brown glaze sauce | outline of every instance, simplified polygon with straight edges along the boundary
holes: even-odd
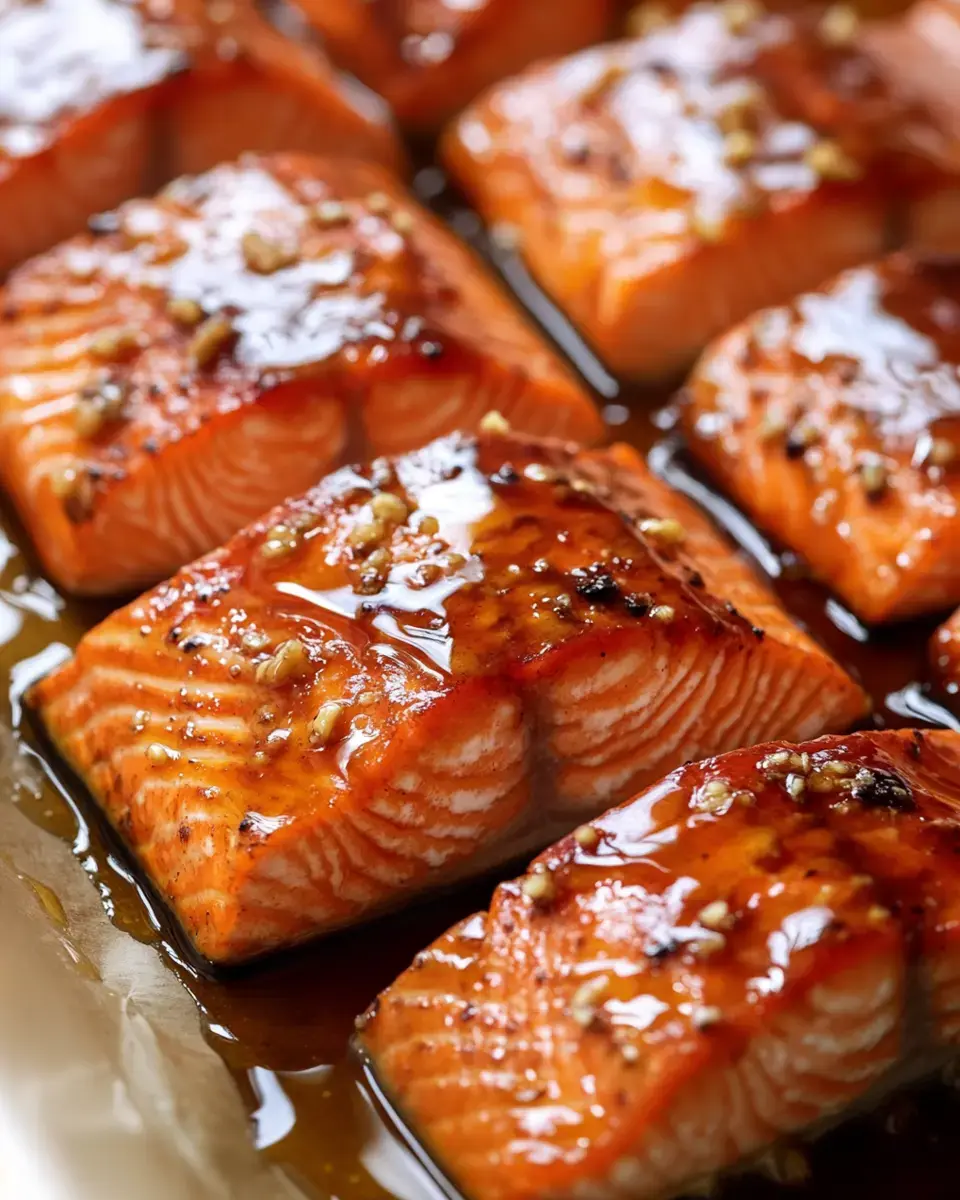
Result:
[[[47,768],[49,782],[38,799],[24,793],[18,799],[26,814],[49,834],[70,840],[115,925],[153,945],[195,999],[203,1029],[234,1075],[251,1115],[252,1138],[265,1155],[284,1167],[307,1194],[326,1200],[429,1200],[444,1193],[382,1116],[347,1049],[355,1017],[410,961],[415,953],[461,917],[486,906],[496,880],[491,878],[375,923],[216,978],[199,972],[120,847],[21,715],[20,697],[25,686],[52,667],[107,607],[59,598],[30,562],[28,540],[12,516],[4,512],[0,588],[0,659],[12,682],[4,717],[21,726],[25,741]],[[494,249],[490,253],[521,299],[584,374],[603,404],[612,435],[648,452],[652,467],[709,510],[760,565],[790,611],[860,680],[876,699],[873,725],[958,725],[946,701],[928,685],[927,641],[937,619],[870,632],[807,576],[798,560],[772,546],[693,472],[675,438],[666,392],[621,391],[571,332],[562,317],[531,283],[515,258]],[[960,1111],[960,1091],[939,1080],[827,1135],[810,1150],[810,1180],[789,1187],[756,1173],[729,1181],[721,1191],[726,1200],[771,1200],[788,1195],[807,1200],[838,1200],[851,1194],[896,1200],[911,1192],[928,1200],[955,1198],[960,1149],[954,1136]],[[419,189],[464,237],[478,238],[478,223],[444,192],[442,175],[430,167],[418,176]]]

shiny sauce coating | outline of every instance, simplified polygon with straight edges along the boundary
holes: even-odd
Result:
[[[496,167],[498,156],[549,195],[561,212],[570,209],[570,235],[577,233],[576,215],[586,209],[599,221],[619,223],[643,239],[652,267],[665,255],[663,242],[717,240],[726,220],[791,209],[825,186],[839,196],[869,176],[871,192],[923,191],[957,154],[952,139],[932,125],[923,105],[900,96],[858,41],[855,30],[842,36],[831,29],[822,11],[788,17],[733,4],[696,6],[680,20],[645,36],[588,50],[557,67],[548,66],[502,85],[462,117],[455,136],[480,166]],[[517,188],[504,187],[502,205],[509,208]],[[485,201],[495,211],[501,198],[494,196]]]
[[[151,15],[162,7],[147,2],[118,4],[113,0],[43,0],[42,4],[7,0],[0,4],[0,179],[3,175],[3,159],[32,156],[50,145],[57,136],[60,123],[90,111],[108,98],[137,93],[162,81],[186,65],[187,46],[174,24]]]
[[[887,621],[948,606],[960,597],[960,582],[952,568],[951,540],[960,501],[957,466],[960,431],[960,259],[892,256],[881,263],[852,270],[787,305],[760,313],[719,340],[703,357],[689,380],[682,422],[704,467],[764,525],[794,547],[809,545],[811,565],[866,621]]]
[[[537,858],[525,876],[498,887],[489,910],[457,926],[422,954],[360,1021],[360,1037],[379,1075],[467,1193],[503,1200],[579,1195],[578,1185],[610,1179],[612,1195],[660,1195],[729,1161],[731,1141],[743,1155],[767,1142],[770,1128],[799,1129],[821,1112],[824,1093],[797,1078],[845,1081],[831,1101],[854,1103],[897,1057],[896,1036],[884,1037],[902,1024],[904,960],[920,958],[933,981],[924,1031],[934,1044],[955,1042],[956,1026],[949,998],[956,914],[960,741],[953,733],[906,730],[828,737],[791,747],[774,741],[682,767],[628,803],[582,827]],[[866,1025],[869,1051],[830,1017],[834,1036],[820,1041],[810,987],[841,992]],[[791,1034],[801,1011],[806,1032],[797,1040],[810,1054],[797,1074],[776,1064],[792,1061]],[[823,1068],[813,1047],[827,1044],[832,1069],[850,1046],[863,1074]],[[688,1120],[699,1133],[676,1148],[675,1139]],[[780,1044],[782,1055],[757,1048],[769,1038]],[[744,1113],[762,1113],[759,1136]]]
[[[403,194],[387,173],[360,163],[339,163],[320,171],[313,160],[292,155],[261,159],[251,157],[169,185],[156,199],[134,200],[92,222],[93,230],[14,272],[4,295],[4,317],[11,322],[25,322],[49,309],[104,306],[115,323],[102,330],[118,339],[136,334],[132,344],[92,345],[101,363],[100,378],[124,390],[123,419],[108,432],[128,435],[97,439],[88,453],[107,472],[140,451],[152,456],[219,412],[228,412],[302,375],[325,375],[332,390],[344,387],[347,372],[389,373],[406,355],[450,363],[458,348],[441,324],[462,298],[454,285],[427,264],[435,235],[431,226],[422,231]],[[203,345],[195,335],[209,317],[223,320],[223,332]]]
[[[15,270],[4,291],[0,319],[0,355],[12,368],[0,387],[9,416],[0,439],[1,470],[53,576],[75,591],[107,593],[155,582],[215,546],[289,494],[301,493],[349,456],[411,448],[461,423],[473,426],[496,396],[505,409],[530,403],[529,429],[546,428],[595,442],[603,425],[586,393],[459,242],[414,202],[392,174],[365,162],[282,154],[244,157],[93,218],[92,229]],[[196,467],[217,498],[201,515],[194,506]],[[462,402],[437,404],[436,390],[449,388]],[[282,480],[266,465],[274,453],[285,462]]]
[[[337,471],[108,619],[83,641],[73,661],[31,689],[28,698],[61,753],[91,790],[207,959],[225,964],[366,918],[416,892],[533,846],[579,814],[596,814],[672,766],[740,743],[847,725],[866,712],[862,690],[791,625],[698,513],[648,474],[633,451],[621,445],[597,452],[510,434],[495,415],[477,435],[451,434],[407,455]],[[743,681],[735,726],[717,728],[707,680],[679,745],[649,729],[631,746],[631,723],[602,737],[571,720],[568,697],[582,682],[629,670],[640,679],[679,658],[690,641],[704,648],[716,673]],[[641,695],[642,712],[655,722],[660,706]],[[774,692],[752,683],[757,675],[779,681]],[[537,766],[545,753],[554,765],[549,778]],[[660,690],[672,699],[670,674]]]
[[[148,905],[135,883],[130,864],[82,796],[47,786],[39,798],[20,796],[21,808],[45,829],[75,843],[114,923],[154,945],[197,1000],[199,1015],[210,1040],[232,1070],[248,1104],[256,1144],[320,1200],[428,1200],[434,1187],[370,1105],[346,1050],[355,1017],[432,940],[459,918],[488,906],[495,880],[224,978],[203,977],[187,961],[162,913]],[[607,399],[606,415],[613,435],[648,452],[656,469],[709,508],[760,563],[787,607],[862,681],[875,699],[874,723],[885,725],[956,723],[942,698],[928,689],[927,644],[934,620],[872,633],[811,579],[796,557],[769,543],[696,473],[672,441],[670,412],[655,413],[669,394],[620,391],[572,337],[564,345]],[[892,1200],[914,1193],[928,1200],[954,1200],[959,1159],[955,1136],[960,1100],[952,1089],[941,1084],[850,1124],[813,1148],[809,1182],[788,1189],[758,1174],[726,1185],[723,1200],[847,1200],[851,1193]],[[7,513],[3,524],[8,538],[0,597],[3,622],[3,664],[10,674],[16,713],[23,687],[58,661],[57,643],[72,645],[106,611],[101,607],[60,600],[17,546],[28,548],[24,533]],[[524,300],[565,340],[568,335],[511,256],[499,260]],[[456,210],[449,214],[458,229],[473,227],[468,216]],[[51,771],[61,770],[47,748],[40,747]],[[432,189],[435,175],[421,180]]]

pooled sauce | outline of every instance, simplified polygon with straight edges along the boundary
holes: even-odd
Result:
[[[195,999],[205,1032],[232,1072],[251,1114],[251,1135],[260,1151],[288,1171],[307,1194],[325,1200],[428,1200],[443,1193],[381,1115],[347,1047],[355,1018],[427,943],[463,916],[487,906],[494,877],[368,925],[238,971],[212,978],[198,972],[154,899],[90,801],[69,780],[27,720],[22,731],[48,768],[52,780],[37,799],[24,793],[18,799],[26,814],[48,833],[73,841],[79,862],[101,894],[107,917],[131,935],[153,944]],[[709,510],[766,572],[785,605],[875,697],[875,726],[957,724],[945,698],[929,688],[926,643],[937,619],[870,632],[808,577],[795,557],[779,552],[692,470],[672,432],[667,392],[622,391],[573,336],[562,317],[530,283],[516,259],[492,252],[522,301],[566,351],[604,402],[611,435],[647,451],[654,469]],[[955,1133],[960,1112],[960,1090],[939,1081],[842,1126],[811,1147],[809,1180],[789,1188],[757,1172],[730,1180],[721,1191],[725,1200],[846,1199],[851,1193],[883,1200],[901,1200],[909,1191],[928,1200],[955,1198],[960,1152]],[[7,718],[21,725],[20,694],[31,681],[48,670],[108,608],[59,598],[31,567],[27,540],[12,517],[3,516],[5,563],[0,578],[0,653],[12,683]],[[421,190],[464,236],[476,233],[476,219],[456,209],[443,192],[440,174],[431,169],[420,174]]]

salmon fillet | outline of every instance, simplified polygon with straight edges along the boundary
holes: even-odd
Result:
[[[699,361],[686,389],[681,418],[693,452],[716,479],[757,522],[806,559],[815,574],[867,623],[901,619],[960,602],[960,259],[895,256],[877,264],[852,270],[785,307],[761,312],[718,340]]]
[[[0,475],[22,514],[47,572],[70,591],[100,594],[155,582],[222,541],[284,497],[307,489],[349,452],[400,452],[456,427],[470,427],[491,407],[500,407],[520,428],[592,441],[602,433],[602,421],[583,390],[487,275],[481,263],[403,190],[387,171],[371,164],[286,155],[247,159],[174,183],[153,200],[136,200],[98,221],[96,229],[19,268],[0,297]]]
[[[922,98],[942,129],[948,130],[954,140],[960,138],[960,85],[957,80],[960,69],[960,5],[954,0],[923,0],[913,5],[902,20],[882,22],[866,28],[865,37],[871,53],[886,74],[902,91]],[[921,246],[927,250],[948,251],[957,250],[956,221],[960,206],[960,184],[956,183],[939,190],[928,197],[906,231],[908,244]]]
[[[557,0],[546,4],[539,0],[472,0],[454,5],[444,0],[295,0],[322,37],[331,57],[388,100],[402,124],[418,133],[433,133],[489,85],[521,70],[538,58],[568,53],[599,40],[611,29],[616,0]]]
[[[954,733],[901,730],[823,738],[800,746],[776,741],[688,766],[544,852],[523,878],[498,887],[489,910],[464,921],[426,950],[359,1022],[361,1043],[381,1084],[440,1166],[472,1200],[658,1200],[684,1191],[708,1194],[712,1177],[793,1133],[822,1127],[859,1101],[955,1057],[960,1039],[957,853],[960,846],[960,738]]]
[[[282,36],[257,15],[253,0],[234,0],[208,5],[202,0],[173,0],[162,5],[145,0],[0,0],[0,276],[16,263],[80,230],[90,214],[108,209],[176,174],[206,169],[245,150],[304,150],[367,156],[395,167],[403,157],[382,109],[371,98],[354,95],[319,54]]]
[[[611,369],[628,377],[657,377],[680,368],[711,338],[760,307],[782,302],[844,268],[875,257],[885,248],[891,218],[912,222],[922,235],[926,210],[958,177],[957,143],[921,104],[901,95],[857,42],[856,23],[840,29],[824,10],[808,9],[794,16],[764,14],[759,6],[732,0],[728,4],[700,5],[641,38],[606,45],[532,70],[491,90],[462,115],[444,139],[445,160],[484,218],[516,248],[540,284],[577,325]],[[960,247],[960,218],[952,221],[953,247]]]
[[[652,476],[628,447],[592,452],[496,432],[497,418],[478,439],[453,434],[405,457],[341,470],[107,620],[82,640],[75,658],[36,686],[30,697],[52,739],[137,856],[200,953],[215,961],[234,961],[357,921],[439,883],[478,872],[522,850],[541,845],[685,759],[771,736],[806,736],[848,726],[864,712],[864,695],[836,664],[790,622],[771,596],[690,504]]]

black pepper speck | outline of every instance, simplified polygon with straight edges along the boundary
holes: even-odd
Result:
[[[653,605],[653,597],[646,593],[631,593],[624,597],[624,603],[627,611],[631,616],[638,617],[643,617],[648,614]]]
[[[512,485],[517,484],[520,480],[520,476],[515,467],[510,463],[503,463],[495,473],[490,476],[490,482],[494,485]]]
[[[577,584],[576,589],[578,594],[593,603],[607,603],[617,599],[620,593],[619,587],[613,577],[605,572],[601,572]]]
[[[871,768],[858,776],[850,794],[866,807],[902,812],[913,811],[917,808],[912,792],[908,784],[895,773]]]

